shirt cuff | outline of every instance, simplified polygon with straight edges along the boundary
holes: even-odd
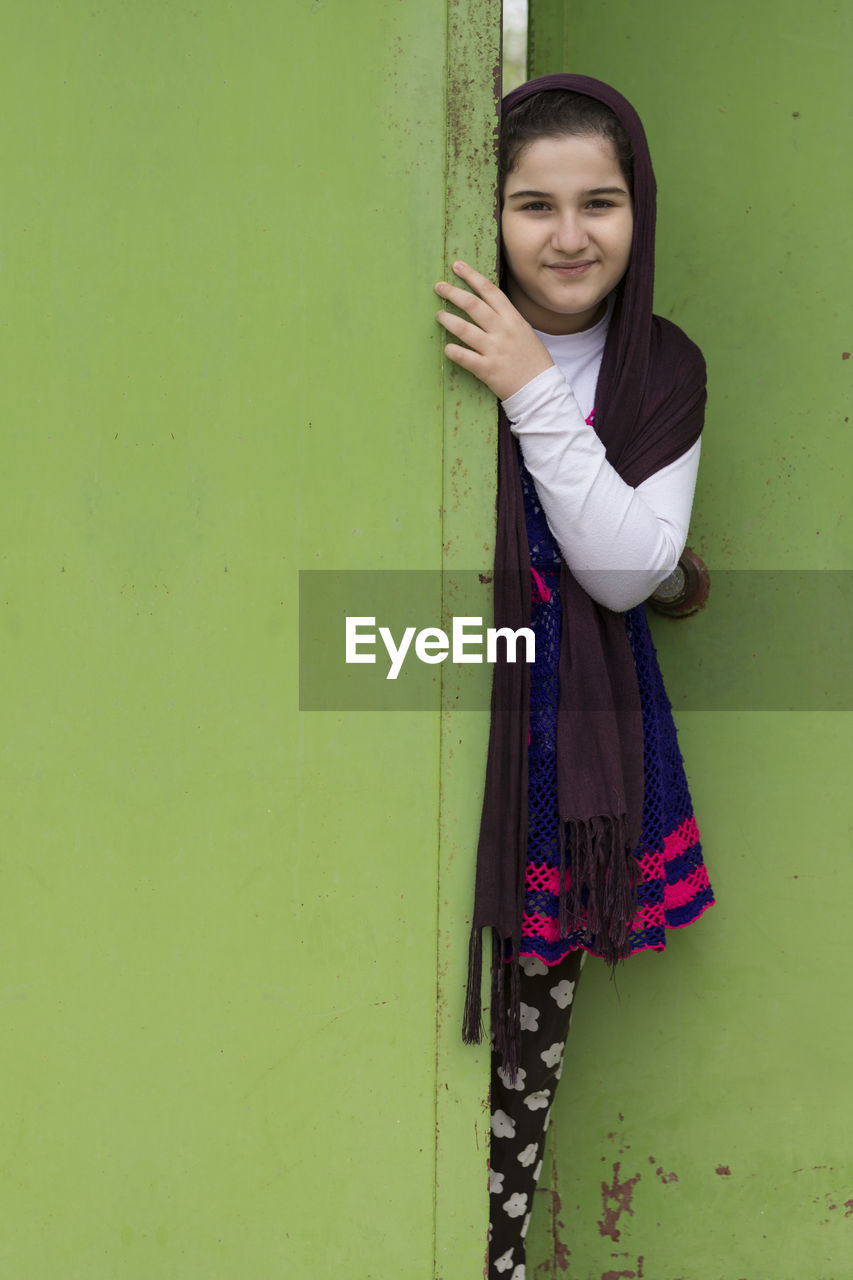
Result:
[[[511,422],[549,402],[556,392],[568,389],[564,375],[556,365],[552,365],[537,375],[515,393],[502,402],[503,409]]]

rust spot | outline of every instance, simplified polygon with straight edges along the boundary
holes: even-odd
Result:
[[[679,1181],[678,1175],[674,1172],[664,1172],[662,1166],[659,1166],[656,1170],[656,1175],[663,1184],[667,1184]]]
[[[850,352],[843,352],[842,355],[842,359],[845,360],[849,359],[851,354]]]
[[[636,1265],[638,1270],[622,1270],[618,1271],[612,1270],[602,1273],[601,1280],[643,1280],[644,1274],[644,1257],[639,1255]]]
[[[720,1176],[731,1176],[731,1168],[727,1165],[717,1165],[715,1172]]]
[[[852,1199],[845,1202],[844,1207],[846,1211],[844,1215],[846,1219],[853,1216],[853,1199]]]
[[[536,1192],[538,1196],[546,1196],[550,1200],[549,1211],[551,1222],[551,1235],[552,1247],[551,1256],[536,1267],[536,1275],[543,1274],[553,1279],[557,1274],[557,1268],[564,1273],[568,1270],[571,1252],[567,1245],[560,1239],[560,1232],[565,1225],[560,1216],[562,1205],[561,1197],[555,1188],[539,1186]],[[556,1161],[554,1151],[551,1152],[551,1181],[556,1181]]]
[[[570,1251],[564,1243],[555,1237],[554,1242],[554,1260],[559,1269],[564,1272],[568,1271],[569,1263]]]
[[[559,1217],[562,1207],[561,1198],[555,1188],[552,1192],[552,1230],[554,1257],[554,1261],[561,1271],[568,1271],[570,1252],[568,1247],[560,1238],[560,1231],[564,1226],[563,1220]]]
[[[632,1199],[635,1187],[640,1178],[639,1174],[622,1182],[619,1177],[620,1161],[613,1164],[613,1180],[610,1186],[605,1182],[601,1183],[604,1218],[598,1222],[600,1236],[608,1236],[615,1242],[619,1240],[621,1234],[617,1224],[622,1214],[626,1212],[633,1217]]]

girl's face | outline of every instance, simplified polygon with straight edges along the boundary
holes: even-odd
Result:
[[[629,260],[633,228],[633,211],[629,189],[610,140],[600,135],[543,137],[526,146],[505,182],[501,224],[508,296],[522,316],[539,331],[555,334],[577,332],[592,326],[603,316],[607,297],[625,273]]]

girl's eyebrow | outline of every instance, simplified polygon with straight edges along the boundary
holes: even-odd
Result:
[[[617,195],[628,196],[628,191],[620,187],[601,187],[588,190],[581,193],[583,197],[608,195]],[[521,198],[553,198],[550,192],[531,190],[519,190],[508,194],[506,198],[510,199]]]

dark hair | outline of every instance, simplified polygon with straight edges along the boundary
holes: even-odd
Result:
[[[598,100],[570,90],[543,90],[526,99],[506,116],[501,129],[498,158],[499,162],[499,192],[503,192],[505,181],[518,163],[523,150],[539,138],[569,136],[602,136],[611,142],[623,175],[633,197],[633,148],[627,131],[610,108]]]

